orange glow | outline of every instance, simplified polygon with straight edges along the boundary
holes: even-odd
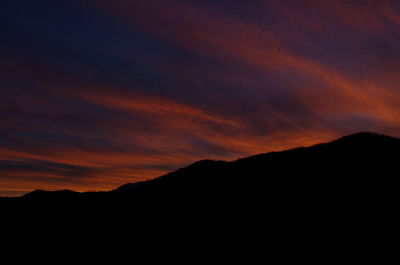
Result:
[[[34,43],[22,52],[9,39],[11,48],[0,46],[0,88],[4,90],[0,111],[4,113],[0,120],[0,191],[23,191],[37,189],[109,190],[125,183],[157,177],[170,171],[204,158],[230,160],[254,154],[316,144],[358,131],[364,130],[400,136],[399,44],[400,6],[394,1],[365,1],[323,0],[296,1],[260,0],[238,6],[228,1],[172,1],[84,0],[81,12],[93,13],[93,19],[103,19],[104,23],[94,22],[71,30],[71,36],[48,35],[49,43]],[[30,48],[39,50],[44,54],[29,54]],[[53,29],[44,27],[39,35]],[[95,27],[94,34],[84,27]]]

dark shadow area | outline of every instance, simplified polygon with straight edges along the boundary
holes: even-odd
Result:
[[[138,238],[164,235],[168,237],[184,236],[188,238],[205,237],[241,238],[240,242],[262,242],[272,248],[283,246],[288,249],[292,246],[300,252],[307,249],[318,253],[339,248],[343,251],[361,249],[392,248],[391,240],[397,227],[398,193],[398,159],[400,155],[400,139],[371,133],[360,133],[344,137],[330,143],[280,152],[262,154],[230,162],[204,160],[150,181],[126,185],[111,192],[79,193],[68,191],[49,192],[35,191],[19,198],[0,198],[0,226],[9,233],[34,234],[55,234],[59,236],[95,235],[128,237],[133,241]]]

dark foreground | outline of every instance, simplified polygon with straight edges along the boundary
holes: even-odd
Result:
[[[366,250],[364,254],[377,249],[389,251],[396,246],[390,242],[396,239],[398,228],[400,139],[369,133],[360,133],[339,139],[330,143],[281,152],[262,154],[230,162],[204,160],[151,181],[126,185],[114,191],[94,193],[78,193],[70,191],[49,192],[35,191],[19,198],[0,198],[0,226],[3,235],[29,235],[37,238],[43,236],[84,238],[98,235],[115,238],[122,237],[132,242],[141,238],[184,238],[189,241],[199,237],[206,238],[211,242],[220,238],[246,245],[257,242],[267,249],[296,249],[300,253],[305,251],[339,253]]]

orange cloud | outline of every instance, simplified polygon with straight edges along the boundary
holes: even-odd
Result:
[[[156,57],[140,62],[157,74],[148,75],[156,79],[163,75],[173,80],[170,84],[160,81],[156,90],[144,82],[138,83],[121,80],[104,82],[96,75],[75,74],[82,68],[75,69],[38,65],[10,60],[1,60],[1,79],[20,80],[33,86],[45,96],[32,92],[13,95],[13,101],[0,109],[11,114],[0,122],[6,136],[0,146],[0,159],[11,164],[27,164],[25,168],[5,167],[0,183],[0,189],[26,190],[36,188],[90,190],[110,189],[127,182],[156,177],[178,167],[203,158],[228,159],[264,152],[314,144],[332,139],[356,129],[376,129],[381,132],[400,135],[400,93],[397,88],[399,66],[395,52],[381,48],[375,50],[374,45],[396,46],[398,41],[390,34],[399,23],[399,13],[392,1],[366,1],[361,5],[348,1],[281,1],[258,1],[259,7],[278,17],[273,20],[268,17],[255,19],[221,10],[197,1],[88,1],[108,14],[113,14],[128,28],[139,28],[177,53],[181,52],[202,58],[205,62],[178,63],[169,61],[174,56]],[[189,95],[197,89],[204,89],[206,96]],[[127,65],[135,59],[127,50],[125,59]],[[69,177],[71,173],[81,174],[75,178]],[[336,57],[346,62],[346,68]],[[124,70],[131,76],[135,71]],[[185,89],[174,88],[177,83]],[[367,125],[354,126],[365,121]],[[167,93],[156,93],[161,90],[171,92]],[[188,96],[180,94],[184,89]],[[388,56],[381,60],[381,54]],[[106,50],[112,54],[116,50]]]
[[[159,3],[116,1],[112,6],[105,4],[108,10],[115,12],[126,20],[144,27],[166,41],[174,43],[185,49],[198,52],[206,56],[213,56],[227,58],[233,58],[238,63],[245,64],[265,72],[290,71],[303,76],[308,76],[318,82],[319,88],[323,93],[315,93],[320,99],[324,99],[323,94],[329,95],[329,100],[342,106],[344,110],[357,108],[362,112],[372,108],[381,118],[391,122],[398,122],[398,114],[393,105],[388,104],[388,98],[398,97],[398,93],[388,92],[377,84],[362,80],[351,78],[339,70],[309,58],[291,52],[289,47],[272,33],[259,26],[247,23],[218,13],[214,13],[201,6],[191,6],[177,0],[172,4],[163,4]],[[353,5],[343,1],[334,1],[327,5],[322,1],[311,1],[310,4],[317,10],[325,9],[330,10],[331,15],[346,25],[353,25],[366,29],[379,28],[383,26],[377,10],[380,5],[373,1],[362,5]],[[306,89],[294,93],[301,95],[309,93]],[[385,2],[382,6],[387,6],[389,2]],[[283,9],[282,4],[278,6]],[[294,15],[294,11],[289,15]]]

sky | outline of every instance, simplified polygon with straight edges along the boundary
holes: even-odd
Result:
[[[151,179],[201,159],[216,159],[231,160],[255,154],[315,144],[360,131],[372,131],[400,137],[400,1],[387,0],[153,0],[15,0],[1,2],[0,18],[0,196],[19,195],[35,189],[90,191],[113,189],[125,183]]]

